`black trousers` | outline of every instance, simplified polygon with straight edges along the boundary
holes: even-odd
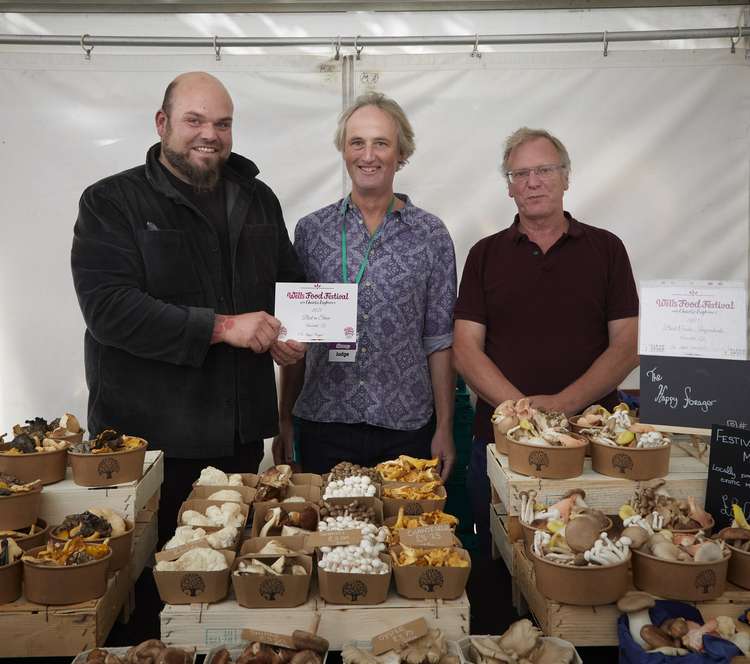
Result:
[[[233,456],[195,459],[177,458],[165,458],[164,471],[164,481],[161,488],[161,495],[158,516],[158,544],[159,550],[172,537],[177,526],[177,516],[180,506],[187,498],[192,489],[192,485],[198,478],[202,469],[208,466],[213,466],[227,473],[256,473],[264,453],[263,440],[242,444],[235,440]]]
[[[409,431],[395,430],[362,423],[353,424],[318,422],[303,419],[299,419],[299,429],[298,440],[303,472],[325,474],[340,461],[347,461],[363,466],[372,467],[383,461],[397,458],[401,453],[418,458],[431,458],[431,443],[435,428],[435,415],[420,429]]]

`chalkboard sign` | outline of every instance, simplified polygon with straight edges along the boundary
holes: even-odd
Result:
[[[745,515],[750,517],[750,429],[742,429],[714,424],[712,430],[708,477],[705,508],[716,520],[715,532],[730,525],[732,520],[732,505],[737,504],[742,507]]]
[[[639,414],[641,421],[652,424],[705,429],[710,429],[713,424],[724,424],[741,428],[750,427],[750,361],[642,355],[640,359],[640,409]]]

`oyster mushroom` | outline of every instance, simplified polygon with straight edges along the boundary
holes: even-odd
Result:
[[[708,540],[700,544],[693,555],[693,558],[696,563],[703,563],[716,562],[722,560],[723,556],[723,552],[721,546],[712,540]]]
[[[591,548],[595,543],[599,537],[601,531],[598,524],[591,518],[585,516],[581,516],[570,520],[565,528],[565,538],[569,547],[575,552],[584,552]]]
[[[646,650],[649,647],[641,635],[641,630],[646,626],[651,624],[651,619],[649,613],[649,609],[655,605],[655,601],[653,597],[643,592],[628,592],[617,601],[617,607],[619,611],[627,614],[629,629],[631,636],[636,643]]]
[[[632,548],[637,549],[647,542],[649,538],[649,534],[643,527],[632,525],[625,528],[621,533],[621,537],[627,537],[630,539]]]
[[[271,529],[279,526],[282,511],[282,507],[275,507],[268,510],[265,515],[265,523],[261,529],[260,536],[264,537],[269,535]]]

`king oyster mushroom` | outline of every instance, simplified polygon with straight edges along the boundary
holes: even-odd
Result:
[[[630,634],[634,641],[644,649],[650,648],[642,636],[642,629],[647,626],[651,626],[652,622],[649,613],[649,609],[655,605],[655,599],[648,594],[643,592],[632,591],[625,594],[617,601],[617,607],[619,611],[627,614],[629,629]]]

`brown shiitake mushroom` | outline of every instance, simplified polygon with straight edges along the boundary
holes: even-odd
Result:
[[[157,660],[156,664],[189,664],[189,655],[183,650],[178,648],[168,647],[162,651]]]
[[[311,650],[323,654],[327,652],[329,648],[329,642],[325,639],[310,632],[302,630],[295,630],[292,634],[292,639],[294,646],[297,650]]]
[[[95,648],[89,652],[85,660],[86,664],[103,664],[104,660],[108,653],[107,651],[99,648]]]
[[[221,649],[215,652],[212,660],[212,664],[232,664],[231,656],[228,650],[224,646]]]
[[[291,664],[321,664],[321,658],[319,654],[311,650],[307,649],[306,650],[302,650],[296,653],[291,660]]]
[[[641,638],[648,644],[648,649],[663,647],[674,647],[674,640],[670,635],[654,625],[650,624],[642,627],[640,631]]]

